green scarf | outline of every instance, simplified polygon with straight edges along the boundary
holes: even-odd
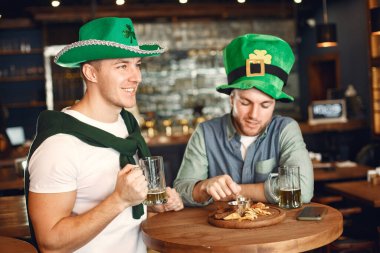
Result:
[[[99,147],[112,148],[120,153],[120,168],[123,168],[127,164],[135,164],[134,156],[137,150],[139,157],[145,157],[150,156],[150,152],[146,143],[141,134],[139,126],[135,118],[130,112],[123,110],[120,113],[127,127],[129,135],[126,139],[120,138],[100,129],[84,123],[65,113],[56,111],[47,111],[42,112],[39,116],[37,124],[37,134],[30,149],[28,157],[28,161],[38,147],[49,137],[59,133],[69,134],[74,136],[86,143],[90,145]],[[133,219],[139,219],[144,213],[144,209],[142,204],[132,207]],[[29,180],[30,182],[28,168],[25,171],[25,188],[26,202],[28,207]],[[30,225],[32,238],[35,236],[31,222]]]

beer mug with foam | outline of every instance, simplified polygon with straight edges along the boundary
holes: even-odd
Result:
[[[300,174],[300,170],[299,166],[291,165],[286,165],[278,167],[278,185],[279,203],[279,207],[288,209],[297,208],[301,207],[302,203],[301,202],[301,197]]]
[[[145,176],[148,183],[148,191],[147,198],[142,203],[146,205],[150,205],[163,204],[167,202],[165,176],[164,169],[163,156],[153,156],[149,157],[143,158],[139,160],[139,164]]]

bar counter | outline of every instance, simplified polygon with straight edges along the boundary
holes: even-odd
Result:
[[[303,134],[309,134],[327,132],[344,132],[357,130],[362,129],[369,127],[368,123],[364,120],[354,119],[356,120],[350,120],[344,123],[340,122],[336,123],[324,123],[312,125],[307,122],[299,122],[299,125]]]

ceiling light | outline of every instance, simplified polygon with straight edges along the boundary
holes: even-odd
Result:
[[[316,28],[317,36],[317,47],[330,47],[337,46],[337,38],[336,25],[331,23],[328,23],[328,18],[327,11],[326,0],[323,0],[323,24],[317,24]]]
[[[307,25],[313,28],[316,26],[316,20],[313,18],[308,18],[306,21]]]
[[[58,7],[60,5],[60,1],[58,0],[55,0],[51,1],[52,8],[53,7]]]
[[[123,5],[125,4],[125,0],[116,0],[116,5],[120,5],[118,6]]]
[[[179,3],[184,4],[185,4],[189,1],[185,0],[179,0]]]
[[[294,0],[294,3],[298,4],[302,3],[302,0]]]
[[[245,3],[247,1],[245,0],[237,0],[238,3]]]

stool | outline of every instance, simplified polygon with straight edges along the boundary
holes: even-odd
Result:
[[[362,212],[362,208],[360,207],[352,206],[354,207],[338,208],[338,210],[342,213],[343,217],[346,217],[350,215],[358,214]]]
[[[341,212],[344,219],[344,226],[350,226],[352,222],[350,218],[354,215],[360,214],[362,212],[362,208],[358,206],[355,206],[347,205],[342,196],[338,195],[323,195],[321,196],[314,196],[312,200],[314,202],[320,203],[322,204],[329,205],[335,208]]]
[[[333,195],[329,195],[331,196],[317,196],[313,197],[312,202],[315,202],[320,203],[325,205],[329,205],[334,203],[343,201],[343,197],[341,196]]]
[[[342,236],[327,246],[327,252],[336,253],[366,253],[375,253],[375,247],[376,249],[375,243],[374,241],[368,240],[354,239]]]
[[[0,243],[2,251],[3,252],[22,253],[37,253],[37,251],[33,246],[33,245],[25,241],[18,239],[7,237],[0,236]]]

